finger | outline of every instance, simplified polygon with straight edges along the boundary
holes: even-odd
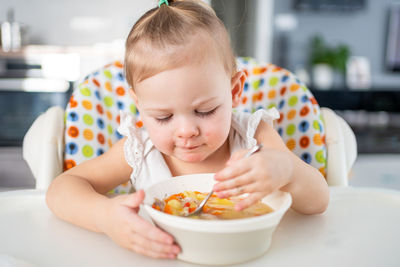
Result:
[[[216,193],[219,198],[226,198],[230,197],[239,196],[245,193],[252,193],[257,192],[259,191],[258,184],[256,183],[252,183],[242,186],[238,187],[228,190],[221,191]]]
[[[176,258],[176,254],[171,253],[167,253],[157,252],[152,250],[148,250],[144,248],[139,245],[134,243],[131,247],[130,249],[133,251],[146,256],[159,259],[163,258],[174,259]]]
[[[228,165],[235,161],[244,157],[248,151],[247,149],[242,149],[240,150],[239,150],[233,153],[230,159],[228,160],[227,165]]]
[[[238,211],[242,210],[254,204],[260,200],[265,196],[265,193],[261,192],[254,192],[256,193],[249,194],[249,196],[245,198],[235,205],[235,209]]]
[[[247,163],[249,162],[248,161],[243,159],[239,162],[237,162],[226,167],[220,171],[215,174],[214,179],[218,181],[222,181],[236,177],[241,175],[246,172],[247,172],[251,169],[251,165]]]
[[[251,172],[246,172],[234,178],[226,180],[219,182],[214,185],[213,190],[216,192],[218,192],[226,190],[238,188],[254,182],[254,175],[251,174]]]
[[[170,245],[174,242],[174,238],[169,234],[163,231],[149,222],[145,220],[138,215],[134,214],[137,218],[132,222],[132,230],[133,232],[146,233],[147,238],[153,241],[159,242]]]
[[[155,241],[148,239],[148,237],[144,235],[146,233],[135,232],[137,233],[133,233],[133,238],[135,246],[136,245],[138,245],[145,250],[152,251],[162,254],[172,254],[177,255],[180,251],[180,247],[174,244],[166,244]]]

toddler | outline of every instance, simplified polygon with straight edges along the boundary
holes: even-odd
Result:
[[[175,258],[180,251],[172,236],[137,215],[144,196],[144,189],[157,182],[175,176],[198,173],[216,173],[214,191],[222,198],[248,193],[248,197],[238,203],[235,208],[239,210],[245,208],[277,189],[289,192],[293,199],[292,209],[304,214],[322,213],[329,203],[329,193],[326,181],[319,171],[304,162],[290,151],[273,128],[272,121],[280,116],[275,109],[259,110],[253,114],[231,112],[238,105],[245,81],[245,74],[236,68],[235,56],[232,50],[226,29],[210,7],[199,1],[188,0],[184,1],[160,1],[159,6],[146,12],[134,25],[126,41],[125,68],[126,79],[131,88],[130,93],[139,111],[144,127],[135,129],[135,120],[130,114],[122,114],[119,132],[125,136],[104,154],[81,164],[59,175],[50,186],[46,198],[49,208],[62,219],[93,231],[104,233],[121,246],[141,254],[157,258]],[[137,192],[110,198],[105,193],[130,179]],[[243,158],[248,149],[258,143],[263,143],[263,149],[248,158]]]

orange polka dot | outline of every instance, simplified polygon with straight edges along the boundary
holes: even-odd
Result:
[[[136,121],[136,127],[139,128],[143,127],[143,122],[142,121],[138,121],[137,123]]]
[[[98,105],[97,103],[96,108],[99,114],[103,114],[103,108],[99,103]]]
[[[87,79],[85,80],[84,80],[83,84],[88,84],[89,82],[89,80]]]
[[[245,95],[241,100],[242,104],[245,104],[247,101],[248,99]]]
[[[291,110],[287,113],[287,117],[289,121],[290,120],[293,119],[296,115],[296,111],[297,110],[293,109]]]
[[[92,81],[97,87],[100,87],[100,84],[98,80],[93,78]]]
[[[300,115],[302,116],[306,116],[310,111],[310,108],[308,106],[304,106],[300,111]]]
[[[300,85],[296,83],[294,85],[293,83],[290,87],[290,91],[293,92],[297,91],[300,87]]]
[[[123,67],[123,64],[119,61],[115,61],[114,64],[116,67],[121,68]]]
[[[280,90],[280,94],[282,97],[285,93],[287,88],[285,87],[287,86],[283,86]]]
[[[106,141],[108,141],[108,146],[111,148],[113,145],[112,140],[110,138]]]
[[[326,178],[326,171],[325,167],[320,167],[322,168],[319,168],[320,173]]]
[[[258,94],[256,93],[254,94],[253,94],[252,98],[252,102],[256,102],[258,99]]]
[[[252,69],[254,70],[252,71],[254,75],[255,74],[256,75],[261,74],[265,72],[266,72],[267,68],[265,67],[257,67]]]
[[[65,161],[64,159],[64,163],[63,165],[64,171],[68,170],[76,166],[76,162],[74,160],[70,159],[66,159]]]
[[[289,148],[287,149],[294,150],[296,146],[296,141],[294,139],[290,139],[286,142],[286,146]]]
[[[74,98],[74,96],[72,95],[69,101],[70,107],[72,108],[77,107],[78,103]]]
[[[310,142],[310,141],[309,137],[305,136],[304,136],[300,139],[299,143],[302,148],[307,148],[309,146]]]
[[[88,129],[86,129],[83,131],[83,135],[85,139],[90,141],[91,140],[92,140],[94,135],[92,130]]]
[[[284,115],[281,111],[280,113],[280,116],[277,121],[278,124],[281,123],[284,117]]]
[[[116,88],[116,92],[118,96],[119,95],[121,96],[125,95],[125,89],[121,86],[120,86]]]
[[[107,91],[112,92],[112,87],[110,82],[108,81],[106,81],[104,85],[104,86]]]
[[[120,123],[120,115],[117,115],[116,120],[119,125]]]
[[[280,67],[275,66],[275,68],[271,71],[273,72],[277,72],[283,69]]]
[[[276,91],[277,90],[273,89],[269,91],[268,94],[268,99],[272,99],[276,97]]]
[[[313,136],[313,140],[314,144],[319,145],[317,146],[321,146],[323,143],[323,141],[320,134],[316,133],[318,134],[316,134]]]
[[[243,72],[245,73],[246,77],[249,77],[249,73],[247,69],[244,69]]]
[[[310,102],[315,105],[319,104],[318,103],[314,97],[312,97],[311,99],[310,97]]]
[[[108,119],[111,120],[112,120],[113,117],[111,112],[108,110],[107,109],[106,114]]]
[[[85,109],[90,110],[92,109],[92,105],[91,101],[87,100],[83,100],[82,103],[82,105]]]
[[[99,143],[103,145],[105,143],[105,139],[103,134],[99,133],[97,136],[97,139]]]
[[[258,101],[262,101],[263,97],[263,95],[264,95],[262,91],[261,90],[258,94],[258,98],[257,99]]]
[[[73,138],[76,138],[79,134],[79,130],[78,128],[74,126],[70,126],[67,131],[68,135]]]

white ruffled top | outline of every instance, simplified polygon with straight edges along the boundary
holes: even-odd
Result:
[[[121,122],[118,130],[120,134],[127,137],[124,146],[124,155],[127,162],[133,169],[130,177],[132,184],[136,190],[145,189],[152,185],[161,181],[173,177],[160,151],[152,143],[146,130],[142,128],[135,128],[136,117],[127,112],[120,111]],[[260,122],[262,120],[272,125],[274,119],[278,119],[280,115],[274,107],[268,110],[260,109],[252,114],[244,112],[237,112],[232,114],[232,118],[231,129],[229,135],[229,145],[231,154],[240,149],[248,149],[256,145],[257,141],[254,137],[255,133]]]

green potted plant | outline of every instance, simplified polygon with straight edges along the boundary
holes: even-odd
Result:
[[[334,78],[334,73],[337,72],[341,77],[343,79],[346,72],[346,63],[350,55],[350,50],[347,45],[341,44],[335,47],[332,47],[326,44],[322,37],[320,35],[316,35],[311,39],[311,43],[310,64],[312,68],[313,84],[316,87],[320,89],[328,89],[332,87]]]

